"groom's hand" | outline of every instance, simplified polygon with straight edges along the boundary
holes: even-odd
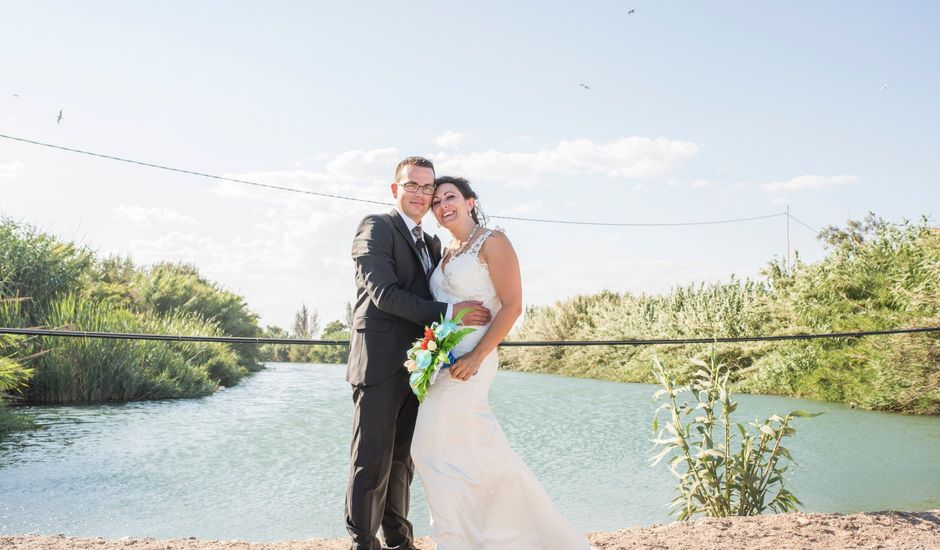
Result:
[[[458,312],[468,308],[472,310],[468,312],[463,316],[461,323],[466,326],[480,326],[489,323],[491,319],[491,314],[490,310],[483,306],[482,301],[464,301],[454,305],[453,311]]]

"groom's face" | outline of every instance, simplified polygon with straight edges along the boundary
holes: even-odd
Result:
[[[398,181],[390,186],[397,205],[402,212],[418,224],[429,210],[433,195],[423,193],[422,189],[433,189],[434,181],[434,171],[430,168],[411,165],[407,165],[402,168]],[[414,192],[407,191],[405,187],[406,183],[415,183],[420,187]]]

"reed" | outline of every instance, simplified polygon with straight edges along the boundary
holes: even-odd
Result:
[[[791,424],[796,417],[809,418],[820,414],[796,410],[784,416],[774,415],[764,420],[742,423],[731,419],[738,406],[728,389],[728,370],[713,354],[708,362],[694,359],[690,362],[695,371],[689,385],[681,385],[668,375],[662,363],[655,361],[652,372],[662,388],[654,396],[654,400],[663,400],[654,417],[653,430],[656,437],[652,442],[661,450],[652,460],[654,466],[669,456],[669,468],[677,480],[677,495],[669,506],[680,520],[688,520],[699,514],[715,517],[759,515],[767,511],[784,512],[795,510],[802,502],[786,488],[785,472],[793,459],[783,440],[797,433]],[[665,412],[666,419],[659,429],[659,416]]]
[[[215,391],[219,382],[228,385],[235,383],[248,372],[239,367],[234,353],[223,345],[207,343],[69,338],[39,338],[38,348],[45,352],[34,360],[35,372],[24,395],[29,401],[40,403],[64,403],[138,400],[204,396]],[[143,316],[109,304],[94,304],[75,295],[67,295],[52,304],[46,321],[52,326],[78,330],[120,332],[152,332],[191,335],[222,335],[217,326],[189,316],[179,315],[168,317]]]
[[[248,311],[242,298],[222,290],[199,276],[194,269],[186,266],[162,265],[146,270],[138,268],[128,259],[97,259],[87,250],[8,219],[0,219],[0,325],[16,327],[38,326],[96,331],[199,335],[244,335],[257,332],[256,317]],[[0,384],[15,375],[18,384],[5,392],[32,402],[65,403],[194,397],[210,394],[220,385],[234,385],[252,369],[260,369],[256,351],[239,356],[235,350],[224,344],[36,337],[0,342]]]
[[[940,236],[922,220],[918,223],[889,224],[871,215],[862,221],[850,221],[845,228],[828,227],[819,234],[830,250],[825,258],[811,265],[799,261],[788,271],[781,260],[770,261],[761,279],[683,286],[659,297],[610,292],[574,297],[551,306],[527,308],[524,324],[511,337],[522,340],[723,337],[859,330],[940,325]],[[736,391],[788,395],[843,402],[863,408],[940,415],[940,333],[854,339],[724,344],[713,347],[718,360],[729,367],[729,382]],[[648,366],[655,356],[660,357],[679,381],[688,382],[694,372],[685,358],[708,359],[713,349],[707,345],[600,348],[505,348],[500,354],[510,369],[633,382],[655,382]]]
[[[12,414],[7,405],[9,401],[20,399],[25,388],[34,371],[25,364],[32,357],[19,354],[24,337],[9,335],[0,335],[0,440],[13,431],[29,428],[32,424],[29,419],[21,415]],[[18,322],[20,314],[20,300],[0,298],[0,323],[12,322]]]

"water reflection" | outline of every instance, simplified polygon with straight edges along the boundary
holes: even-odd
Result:
[[[344,534],[343,511],[352,405],[342,366],[276,364],[238,386],[204,399],[67,407],[33,407],[23,413],[32,414],[43,429],[19,434],[0,445],[0,533],[36,532],[109,537],[133,536],[184,537],[254,540],[300,539]],[[493,389],[493,406],[513,445],[540,478],[564,515],[584,530],[607,530],[669,520],[664,507],[672,498],[672,482],[665,468],[649,468],[653,386],[502,372]],[[796,421],[797,435],[790,447],[799,464],[791,473],[791,488],[810,510],[847,511],[891,509],[920,510],[940,507],[940,471],[933,460],[940,441],[939,419],[862,412],[838,406],[776,397],[740,396],[742,420],[798,409],[827,412],[820,418]],[[427,533],[428,518],[419,482],[415,482],[411,517],[419,533]]]

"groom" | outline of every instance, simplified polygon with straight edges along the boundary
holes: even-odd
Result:
[[[442,256],[439,238],[424,234],[421,222],[431,207],[435,175],[433,164],[422,157],[408,157],[398,164],[391,188],[396,207],[386,214],[368,215],[360,222],[352,247],[357,290],[346,379],[353,387],[354,412],[350,475],[346,499],[346,525],[352,540],[352,550],[382,550],[377,534],[381,526],[386,549],[413,550],[413,528],[407,518],[410,486],[414,471],[410,450],[418,403],[409,386],[409,376],[403,365],[408,347],[422,336],[424,326],[466,308],[472,309],[463,318],[463,324],[482,325],[490,321],[490,312],[479,302],[444,303],[433,300],[427,279]]]

